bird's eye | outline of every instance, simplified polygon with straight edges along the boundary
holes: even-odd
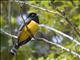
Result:
[[[34,14],[31,15],[34,16]]]

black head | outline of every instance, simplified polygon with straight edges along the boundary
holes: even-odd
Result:
[[[28,18],[29,18],[37,23],[39,23],[39,19],[37,14],[35,13],[30,13],[28,14]]]

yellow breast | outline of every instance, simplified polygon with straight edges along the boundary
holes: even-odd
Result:
[[[25,40],[30,36],[30,32],[27,30],[26,26],[27,26],[33,35],[35,35],[38,30],[39,30],[39,26],[36,22],[32,20],[28,25],[26,24],[27,25],[23,28],[19,35],[19,39],[18,37],[19,42],[21,42]]]

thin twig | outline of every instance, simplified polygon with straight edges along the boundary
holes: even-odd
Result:
[[[71,40],[71,41],[77,43],[75,44],[80,45],[80,41],[79,43],[77,40],[70,36],[56,29],[43,24],[40,25],[40,26],[48,29],[60,34],[64,36],[65,37],[66,37]]]
[[[26,23],[26,26],[25,26],[27,30],[29,33],[30,37],[34,37],[34,36],[30,30],[27,25],[28,25],[26,21],[25,23],[25,21],[22,15],[21,16],[23,23],[24,21],[24,26]],[[20,12],[21,14],[22,12],[22,6]]]
[[[69,24],[72,28],[78,35],[79,37],[80,35],[80,34],[76,28],[75,24],[74,23],[70,21],[70,18],[63,14],[63,12],[57,8],[53,8],[60,13],[63,17]]]
[[[27,4],[32,7],[35,8],[48,12],[55,14],[57,16],[64,17],[62,16],[56,12],[54,12],[50,10],[37,6],[31,4],[25,1],[26,2],[22,1],[15,1],[15,2],[23,4]]]
[[[77,53],[67,48],[66,48],[59,44],[54,43],[46,39],[42,38],[38,38],[38,39],[50,44],[54,45],[62,49],[63,50],[64,50],[71,53],[73,55],[79,58],[80,58],[80,54]]]
[[[9,37],[16,38],[17,40],[18,37],[9,33],[6,32],[2,29],[0,29],[1,32],[0,33],[2,33],[9,36]]]
[[[54,43],[43,38],[35,38],[43,41],[45,41],[47,43],[54,45],[60,48],[61,49],[65,50],[66,52],[70,53],[75,56],[79,58],[80,58],[80,55],[77,53],[69,49],[64,47],[61,45]],[[4,33],[4,34],[17,39],[18,37],[14,35],[10,34],[6,32],[2,29],[0,29],[1,32]]]

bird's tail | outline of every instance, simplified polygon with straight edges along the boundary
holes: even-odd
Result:
[[[10,51],[11,56],[12,55],[16,55],[17,53],[17,51],[19,47],[16,43]]]

